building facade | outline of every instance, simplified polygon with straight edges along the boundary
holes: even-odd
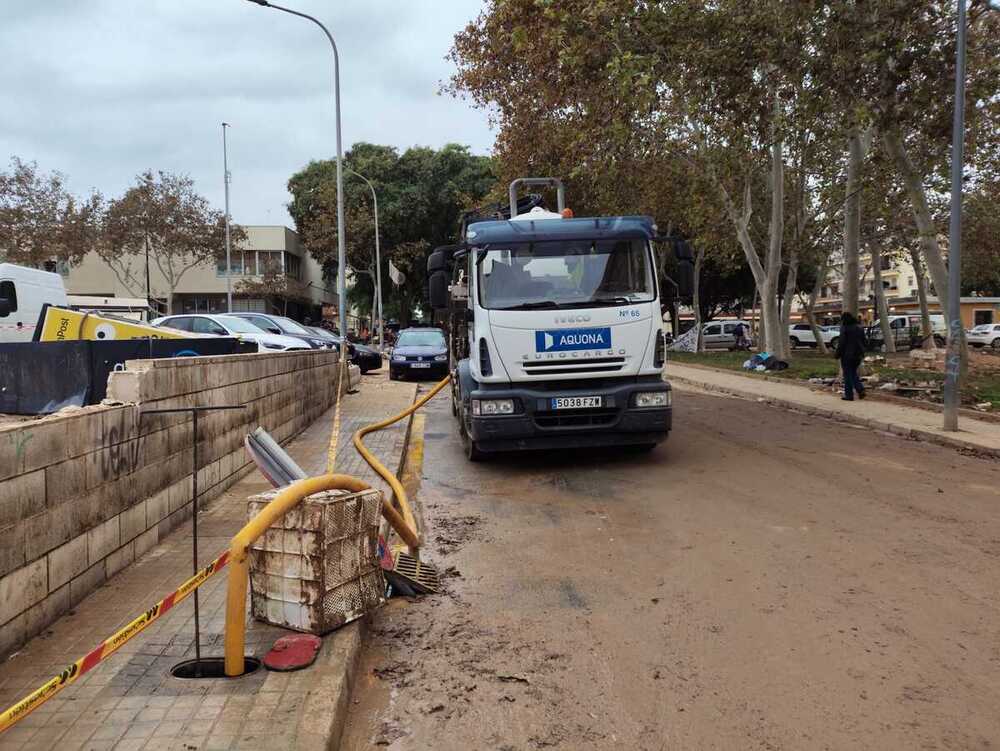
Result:
[[[308,317],[318,321],[324,309],[337,309],[336,289],[323,280],[322,267],[308,252],[294,231],[281,225],[243,225],[248,239],[232,248],[230,275],[234,311],[270,312],[302,319]],[[165,276],[152,261],[149,270],[149,296],[151,303],[162,315],[195,312],[226,313],[227,287],[225,261],[196,264],[184,273],[172,294]],[[145,260],[141,254],[133,259],[125,281],[97,255],[91,252],[82,262],[62,271],[69,294],[115,297],[145,297]]]

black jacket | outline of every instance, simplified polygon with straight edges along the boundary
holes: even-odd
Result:
[[[859,363],[863,360],[866,348],[866,341],[864,331],[860,325],[854,324],[841,327],[836,354],[837,358],[843,361]]]

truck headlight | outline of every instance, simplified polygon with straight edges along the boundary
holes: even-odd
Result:
[[[671,406],[672,400],[670,391],[657,391],[653,392],[639,392],[634,395],[634,406],[637,408],[663,408]]]
[[[443,362],[448,360],[448,355],[446,354],[443,354],[439,355],[435,355],[434,360],[439,362]]]
[[[473,415],[480,416],[509,415],[514,413],[514,399],[476,400],[475,398],[472,402],[472,409]]]

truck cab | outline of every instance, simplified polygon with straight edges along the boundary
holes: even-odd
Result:
[[[665,354],[654,242],[659,235],[651,217],[639,216],[575,218],[536,207],[520,216],[512,199],[510,217],[473,221],[466,224],[462,245],[441,249],[429,261],[432,308],[451,310],[453,408],[468,457],[475,460],[496,451],[623,445],[651,448],[666,438],[672,425],[672,391],[663,377]],[[442,282],[450,270],[450,285]]]

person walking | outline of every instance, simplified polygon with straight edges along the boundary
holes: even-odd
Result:
[[[848,312],[843,312],[841,319],[841,325],[835,357],[840,361],[844,380],[844,395],[842,399],[846,401],[853,401],[855,391],[860,399],[865,399],[865,390],[858,372],[864,358],[865,348],[865,334],[854,315]]]

